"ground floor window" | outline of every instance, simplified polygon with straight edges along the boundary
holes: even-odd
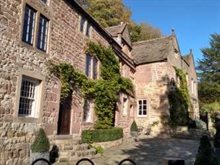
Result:
[[[22,80],[21,84],[20,93],[19,108],[18,112],[19,116],[25,116],[36,117],[37,113],[37,105],[39,96],[39,92],[38,88],[40,84],[40,80],[39,80],[32,78],[24,76],[22,76]]]
[[[143,99],[139,99],[138,102],[138,116],[146,116],[147,114],[147,100]]]

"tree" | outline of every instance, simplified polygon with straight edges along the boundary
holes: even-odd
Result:
[[[122,0],[88,0],[88,6],[87,10],[103,27],[107,27],[117,25],[121,23],[119,22],[130,22],[131,12],[123,3]]]
[[[131,11],[124,5],[122,0],[79,0],[78,1],[85,6],[87,11],[104,27],[108,27],[120,24],[120,22],[124,22],[128,23],[128,27],[131,35],[131,40],[134,42],[142,40],[147,40],[149,39],[161,37],[161,33],[159,29],[157,29],[150,25],[146,23],[142,23],[139,25],[132,21],[131,18]]]
[[[199,93],[200,105],[202,112],[209,112],[214,119],[215,115],[219,112],[220,112],[220,65],[220,34],[215,33],[211,35],[210,43],[210,47],[201,49],[201,50],[203,54],[203,59],[198,61],[198,66],[199,86]]]

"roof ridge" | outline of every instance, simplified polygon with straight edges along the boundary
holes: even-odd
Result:
[[[160,40],[168,38],[171,38],[173,36],[171,35],[169,36],[164,36],[159,38],[155,38],[147,40],[145,40],[134,42],[131,44],[134,45],[143,44],[144,43],[153,41]]]

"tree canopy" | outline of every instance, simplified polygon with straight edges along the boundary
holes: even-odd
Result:
[[[201,102],[202,108],[202,109],[206,109],[212,105],[216,107],[220,107],[218,105],[216,106],[216,103],[220,104],[220,34],[212,34],[210,40],[210,46],[206,48],[201,49],[203,55],[203,59],[199,60],[198,63],[199,87],[199,97]],[[209,106],[206,105],[209,104]]]
[[[155,28],[147,23],[136,24],[131,18],[132,13],[131,12],[124,4],[122,0],[78,0],[79,3],[97,20],[104,28],[120,24],[121,22],[125,22],[128,23],[129,30],[131,35],[131,40],[134,42],[142,40],[146,40],[161,37],[161,33],[159,29]]]

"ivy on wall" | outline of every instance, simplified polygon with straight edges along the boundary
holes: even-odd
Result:
[[[189,108],[191,108],[191,105],[189,93],[187,86],[186,75],[183,70],[176,68],[175,67],[176,75],[180,81],[180,85],[178,88],[176,85],[176,90],[172,91],[170,91],[168,95],[170,107],[170,116],[171,122],[170,124],[174,126],[183,125],[187,125],[188,123],[189,116],[188,111]]]
[[[126,93],[129,95],[134,95],[133,85],[130,79],[121,77],[120,73],[119,62],[114,52],[111,48],[107,48],[99,44],[91,42],[88,44],[88,48],[85,52],[91,54],[99,59],[101,63],[100,72],[101,70],[100,79],[96,80],[89,79],[82,73],[76,71],[72,65],[68,63],[52,64],[50,69],[52,73],[60,79],[62,85],[61,88],[61,103],[70,96],[75,89],[80,89],[81,93],[84,98],[94,99],[95,105],[95,110],[97,118],[95,125],[95,129],[103,129],[110,128],[114,126],[114,113],[116,102],[118,101],[119,93],[121,92]]]

